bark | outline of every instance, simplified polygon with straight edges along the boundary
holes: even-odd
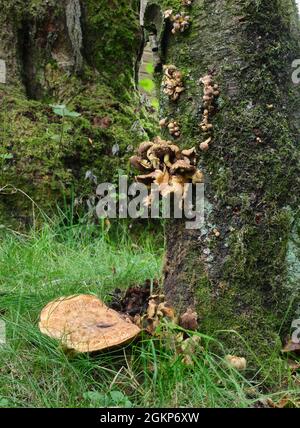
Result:
[[[161,2],[151,1],[147,8],[148,28],[156,26],[161,42],[161,55],[165,63],[174,64],[184,73],[186,90],[177,103],[172,103],[161,93],[161,117],[171,116],[181,124],[182,136],[179,141],[182,147],[197,147],[207,136],[198,130],[203,110],[203,88],[197,80],[209,72],[213,73],[215,81],[221,88],[217,111],[213,118],[213,143],[207,152],[199,152],[199,167],[205,172],[205,226],[200,230],[186,230],[184,222],[179,220],[170,221],[167,227],[167,252],[164,270],[164,285],[167,298],[183,313],[188,307],[195,307],[199,317],[199,327],[202,332],[222,339],[230,352],[246,352],[247,345],[261,357],[279,349],[281,338],[289,332],[290,322],[295,316],[295,305],[300,301],[299,278],[298,222],[299,190],[299,114],[299,88],[291,83],[292,60],[300,57],[298,17],[294,1],[206,0],[194,0],[188,13],[192,18],[191,28],[182,34],[171,35],[169,27],[156,25],[162,19],[157,7],[161,4],[161,10],[173,8],[175,12],[183,10],[181,2],[168,0]],[[235,330],[237,334],[223,330]]]
[[[0,187],[11,186],[20,189],[36,202],[43,211],[56,210],[56,203],[60,203],[64,196],[68,201],[72,195],[80,201],[93,194],[95,183],[84,179],[89,169],[100,181],[114,181],[120,169],[127,170],[127,158],[133,153],[135,144],[153,134],[154,128],[150,110],[140,99],[135,84],[137,64],[143,45],[143,34],[139,24],[139,2],[135,0],[85,0],[34,0],[30,1],[16,0],[0,0],[0,59],[5,60],[7,71],[7,84],[0,84]],[[31,200],[18,192],[11,194],[10,187],[5,187],[0,196],[0,224],[7,220],[10,224],[14,218],[22,222],[31,219]],[[66,104],[69,110],[78,112],[82,115],[77,119],[61,118],[53,113],[50,104]]]

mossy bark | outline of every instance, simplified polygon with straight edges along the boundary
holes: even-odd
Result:
[[[31,0],[27,2],[16,0],[0,0],[0,58],[6,62],[7,74],[6,84],[0,84],[0,189],[0,224],[31,221],[31,200],[12,188],[16,188],[27,194],[43,210],[56,209],[56,204],[61,202],[64,196],[69,199],[72,191],[79,201],[94,193],[94,184],[84,179],[88,169],[98,178],[98,182],[116,180],[119,170],[128,171],[128,157],[133,153],[135,144],[156,133],[151,109],[140,99],[135,82],[137,64],[143,47],[143,35],[139,23],[139,2],[135,0],[86,0]],[[75,119],[60,117],[54,114],[50,104],[66,104],[69,110],[79,112],[81,116]]]
[[[191,7],[184,9],[180,1],[166,0],[162,2],[153,1],[148,4],[149,28],[160,20],[152,5],[160,5],[162,10],[172,8],[176,12],[184,10],[191,16],[191,27],[184,34],[172,35],[168,26],[158,30],[161,38],[161,54],[165,63],[174,65],[185,74],[185,90],[177,103],[172,103],[161,93],[161,117],[171,116],[181,124],[182,135],[179,141],[184,148],[195,146],[208,137],[199,130],[203,109],[203,87],[197,81],[210,71],[221,90],[216,113],[211,120],[213,127],[213,143],[207,152],[199,152],[199,168],[205,172],[205,226],[200,230],[185,230],[185,222],[178,220],[170,221],[167,227],[167,253],[164,271],[165,279],[164,286],[167,297],[182,313],[189,306],[196,307],[199,317],[199,327],[202,332],[222,338],[230,352],[246,352],[246,347],[238,335],[223,330],[233,330],[242,336],[249,347],[260,356],[268,355],[280,347],[280,338],[289,332],[290,323],[294,316],[295,305],[300,301],[299,275],[299,252],[295,251],[295,240],[299,233],[298,210],[300,196],[299,167],[299,88],[292,83],[292,61],[300,57],[298,17],[294,1],[240,0],[194,0]],[[292,259],[298,270],[292,270],[288,262]]]

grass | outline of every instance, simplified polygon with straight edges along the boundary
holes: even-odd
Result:
[[[37,324],[40,312],[44,305],[56,297],[78,293],[94,293],[107,302],[110,291],[117,287],[125,289],[131,284],[142,283],[146,278],[159,278],[163,254],[163,241],[158,233],[154,234],[146,230],[135,236],[129,236],[126,226],[116,231],[105,232],[103,227],[72,225],[68,227],[46,226],[41,230],[31,232],[27,237],[4,231],[0,237],[0,317],[6,322],[7,344],[0,346],[0,407],[99,407],[103,406],[138,407],[250,407],[267,396],[278,402],[285,395],[296,401],[300,380],[291,376],[286,366],[286,361],[273,360],[272,373],[282,380],[272,394],[264,389],[263,383],[258,384],[257,376],[252,373],[250,378],[228,367],[224,362],[221,343],[217,354],[212,352],[209,345],[214,340],[199,333],[201,344],[193,354],[194,366],[185,366],[181,355],[175,352],[172,341],[179,333],[179,328],[169,324],[161,325],[162,333],[150,339],[145,333],[140,339],[121,349],[92,355],[66,353],[57,342],[40,334]]]

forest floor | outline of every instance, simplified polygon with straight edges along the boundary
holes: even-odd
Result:
[[[0,345],[0,407],[169,407],[239,407],[298,406],[300,391],[300,372],[292,372],[288,365],[288,360],[276,357],[263,368],[264,377],[249,366],[245,372],[239,372],[225,364],[221,344],[219,345],[220,353],[216,354],[209,350],[208,344],[215,339],[196,333],[201,339],[201,345],[193,357],[193,365],[187,366],[184,362],[182,356],[166,345],[165,339],[159,335],[152,337],[144,334],[137,340],[124,348],[98,354],[69,354],[55,341],[41,334],[38,328],[38,321],[41,310],[48,302],[60,296],[82,293],[94,293],[105,301],[109,301],[109,293],[118,287],[125,290],[129,285],[142,283],[147,279],[159,278],[164,251],[162,234],[145,231],[134,237],[129,235],[125,226],[114,232],[105,232],[103,227],[76,225],[58,226],[53,223],[38,231],[32,230],[27,236],[3,229],[0,235],[0,319],[6,323],[6,344]],[[179,334],[174,326],[164,325],[164,333],[172,336]]]

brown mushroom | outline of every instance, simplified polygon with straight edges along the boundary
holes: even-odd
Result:
[[[148,174],[136,176],[135,178],[137,182],[145,184],[145,185],[149,185],[154,182],[157,177],[159,170],[155,170]]]
[[[60,340],[65,347],[80,352],[92,352],[102,350],[123,344],[137,336],[141,329],[127,319],[123,317],[117,312],[109,308],[99,299],[95,296],[82,294],[68,297],[62,297],[47,304],[41,313],[40,317],[39,328],[42,333],[53,338]]]
[[[198,169],[192,177],[192,183],[195,184],[200,183],[204,183],[204,175],[202,171],[199,170]]]
[[[181,154],[186,158],[188,158],[191,164],[194,165],[195,165],[196,161],[196,151],[195,147],[193,147],[189,149],[182,150]]]
[[[209,148],[209,144],[211,143],[212,139],[210,136],[208,139],[201,143],[199,147],[200,147],[200,150],[205,151],[207,151]]]
[[[160,127],[164,127],[167,126],[168,121],[167,118],[164,118],[160,120],[159,123]]]
[[[188,163],[184,160],[177,160],[172,166],[172,168],[170,168],[170,173],[173,174],[191,174],[195,173],[196,169],[195,166]]]
[[[131,165],[132,166],[137,169],[141,172],[148,172],[146,171],[152,168],[152,167],[151,163],[145,160],[140,158],[141,157],[134,155],[136,156],[132,156],[129,160]]]
[[[194,331],[198,329],[198,316],[196,312],[191,308],[188,308],[184,314],[182,315],[181,315],[179,323],[182,327],[188,330],[192,330]]]
[[[247,366],[247,362],[245,358],[244,357],[240,357],[233,355],[226,355],[225,358],[226,361],[230,366],[239,371],[245,370]]]
[[[165,65],[163,69],[164,69],[164,75],[162,80],[163,92],[167,95],[168,95],[171,100],[175,101],[179,98],[181,91],[182,93],[185,89],[184,88],[182,79],[183,79],[182,73],[173,65]]]
[[[138,155],[144,158],[146,158],[147,150],[148,152],[149,148],[153,145],[153,142],[149,141],[146,141],[141,143],[137,151]]]
[[[181,198],[184,192],[184,185],[186,181],[181,175],[176,176],[176,175],[173,176],[171,176],[169,182],[162,186],[161,184],[160,189],[160,190],[162,197],[166,197],[170,194],[175,194]]]

